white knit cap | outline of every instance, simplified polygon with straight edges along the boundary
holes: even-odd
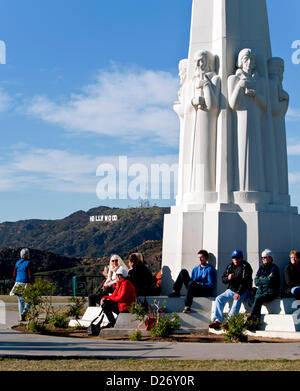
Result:
[[[129,275],[128,274],[125,268],[121,267],[119,267],[116,272],[117,276],[119,273],[119,275],[123,275],[124,279],[125,278]]]
[[[265,249],[264,251],[263,249],[261,256],[264,257],[271,257],[273,260],[273,255],[271,250],[269,249]]]
[[[29,255],[29,249],[27,248],[23,248],[20,252],[20,257],[23,258],[27,255]]]

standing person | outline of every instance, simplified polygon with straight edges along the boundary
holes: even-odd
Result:
[[[249,320],[256,320],[260,318],[261,312],[261,308],[264,302],[267,302],[273,300],[278,296],[280,289],[280,274],[279,269],[273,262],[273,256],[271,250],[266,249],[261,253],[263,265],[259,267],[255,279],[255,284],[258,288],[255,294],[254,301],[250,315]],[[253,324],[252,328],[256,328]]]
[[[232,299],[233,301],[228,317],[239,314],[240,307],[242,302],[249,297],[252,286],[252,269],[249,263],[243,260],[243,254],[241,250],[234,250],[232,254],[232,262],[226,268],[223,274],[222,279],[224,284],[228,284],[228,289],[217,297],[215,303],[215,310],[212,318],[212,322],[209,326],[210,328],[219,329],[221,326],[223,318],[223,310],[226,303]]]
[[[136,294],[135,289],[133,285],[127,278],[128,274],[126,270],[121,266],[116,272],[117,280],[116,287],[114,291],[111,295],[102,297],[101,302],[102,307],[104,312],[109,320],[109,324],[104,328],[109,328],[113,327],[116,321],[113,313],[118,314],[122,312],[128,313],[131,305],[136,299]]]
[[[128,260],[129,264],[128,279],[134,285],[136,292],[136,296],[144,296],[149,295],[153,286],[153,278],[151,270],[147,266],[141,253],[131,253]]]
[[[289,264],[285,267],[284,272],[284,281],[285,287],[284,296],[289,297],[295,297],[298,301],[300,298],[300,251],[292,250],[289,255],[290,259],[290,260]]]
[[[27,284],[34,282],[32,266],[32,262],[29,259],[30,253],[28,248],[23,248],[20,252],[20,260],[16,262],[13,273],[13,277],[15,281],[15,283],[11,291],[10,295],[17,295],[18,299],[18,303],[19,319],[24,322],[27,313],[30,307],[30,306],[27,302],[26,307],[21,294],[16,292],[19,286],[26,288]]]
[[[105,295],[114,291],[117,280],[116,273],[119,267],[123,267],[127,272],[129,270],[120,256],[116,254],[113,254],[110,259],[107,276],[106,280],[104,283],[100,285],[98,291],[88,297],[88,302],[89,306],[96,306],[96,304],[100,302],[101,298]]]
[[[205,250],[200,250],[198,253],[199,265],[192,270],[191,278],[186,269],[182,269],[178,276],[176,281],[173,287],[173,291],[168,297],[180,297],[180,291],[184,283],[187,290],[185,301],[185,307],[183,311],[185,313],[190,313],[193,297],[209,297],[213,295],[213,290],[215,285],[216,279],[216,271],[212,265],[208,264],[209,256],[208,252]]]

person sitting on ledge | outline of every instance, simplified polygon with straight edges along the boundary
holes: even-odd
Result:
[[[91,306],[95,306],[100,303],[101,298],[106,295],[113,292],[115,288],[117,280],[116,273],[117,270],[121,267],[122,267],[127,271],[129,270],[128,269],[126,265],[120,256],[116,254],[113,254],[110,258],[110,260],[105,282],[100,285],[96,293],[94,293],[88,296],[88,305]]]
[[[127,278],[128,274],[125,268],[121,267],[116,271],[117,280],[116,287],[114,291],[111,295],[102,297],[100,304],[102,305],[103,311],[106,315],[109,321],[109,322],[105,328],[109,328],[114,327],[116,321],[113,313],[118,314],[122,312],[128,313],[131,305],[136,299],[136,294],[135,289],[133,285]]]
[[[213,295],[213,290],[215,285],[216,279],[216,271],[214,267],[208,263],[209,255],[206,250],[200,250],[198,253],[198,258],[200,263],[197,267],[193,268],[192,272],[191,277],[186,269],[182,269],[178,276],[176,281],[173,287],[173,291],[168,297],[180,297],[180,291],[184,283],[187,290],[185,301],[184,313],[190,313],[193,300],[193,297],[209,297]]]
[[[137,296],[145,296],[150,295],[153,285],[153,278],[151,270],[148,268],[143,256],[141,253],[131,253],[128,262],[129,262],[128,279],[132,283],[135,288]]]
[[[290,260],[289,264],[285,267],[284,272],[284,285],[285,283],[284,297],[295,297],[298,301],[300,298],[300,251],[292,250],[289,255],[290,256]]]
[[[251,310],[250,316],[248,317],[248,321],[251,320],[255,321],[260,318],[261,312],[261,308],[264,302],[272,301],[279,295],[280,287],[280,274],[279,269],[273,262],[273,256],[271,250],[266,249],[261,253],[263,265],[260,266],[257,272],[255,279],[255,284],[257,288],[254,298],[254,303]],[[254,323],[251,327],[252,331],[256,329],[256,326]]]
[[[233,315],[238,315],[242,302],[250,296],[250,291],[252,287],[252,269],[249,263],[243,260],[243,254],[241,250],[234,250],[232,254],[232,262],[226,268],[223,274],[222,279],[224,284],[228,284],[228,289],[217,297],[215,303],[215,308],[211,323],[209,324],[209,328],[220,329],[223,318],[223,310],[227,302],[233,299],[233,303],[228,315],[229,319]]]

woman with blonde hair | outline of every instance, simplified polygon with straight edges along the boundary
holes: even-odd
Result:
[[[128,272],[128,268],[120,256],[116,254],[112,254],[110,258],[110,261],[108,266],[107,277],[104,283],[99,286],[98,292],[95,293],[89,296],[88,300],[89,306],[96,306],[96,304],[100,302],[100,301],[103,296],[113,292],[115,288],[117,280],[116,271],[121,267],[123,267]]]

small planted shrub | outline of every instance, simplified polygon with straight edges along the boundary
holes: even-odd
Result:
[[[84,311],[84,307],[86,303],[86,301],[85,297],[78,297],[74,296],[68,299],[71,304],[67,307],[69,307],[66,313],[66,316],[73,318],[75,318],[75,320],[77,320],[82,316]]]
[[[31,331],[33,331],[37,328],[40,323],[44,324],[48,319],[49,315],[53,308],[52,303],[52,297],[55,291],[55,285],[46,280],[41,279],[32,284],[27,284],[26,288],[20,287],[20,292],[15,292],[22,294],[24,301],[30,305],[30,307],[26,315],[27,324],[27,328],[31,327]],[[41,314],[45,316],[45,320],[43,322],[40,318]]]
[[[67,328],[68,326],[68,322],[67,315],[64,313],[56,313],[54,314],[48,318],[48,324],[54,328]]]
[[[229,342],[246,342],[248,338],[246,334],[245,335],[246,327],[247,315],[242,313],[240,313],[236,316],[231,316],[229,319],[227,315],[225,315],[225,323],[223,323],[221,327],[225,332],[225,340]]]
[[[154,300],[153,304],[146,308],[144,304],[138,303],[133,303],[130,309],[130,313],[135,314],[135,320],[139,320],[140,322],[145,324],[146,330],[150,331],[150,334],[154,337],[168,337],[174,330],[179,329],[181,325],[179,316],[175,312],[170,315],[166,315],[166,302],[164,301],[160,307],[160,303]]]
[[[181,324],[180,319],[177,313],[173,313],[171,316],[167,315],[159,316],[156,321],[154,325],[150,328],[150,332],[151,336],[158,337],[167,337],[175,330],[179,329]]]
[[[35,333],[44,332],[46,329],[45,325],[42,323],[37,322],[33,321],[30,321],[28,324],[27,329],[32,332]]]
[[[129,340],[134,341],[140,341],[142,338],[142,334],[140,330],[136,330],[134,333],[129,336]]]

